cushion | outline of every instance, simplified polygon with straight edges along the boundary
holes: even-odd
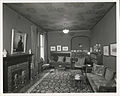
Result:
[[[105,66],[101,65],[93,64],[93,71],[91,71],[95,74],[102,76],[104,76],[105,70]]]
[[[75,67],[83,67],[85,62],[85,58],[78,58],[77,62],[75,62]]]
[[[105,74],[105,79],[109,81],[113,79],[114,73],[112,70],[107,68]]]
[[[66,57],[65,63],[66,62],[71,62],[71,58],[70,57]]]
[[[102,76],[104,76],[105,71],[105,67],[103,66],[99,66],[98,70],[96,74]]]
[[[93,65],[92,72],[92,73],[96,73],[98,69],[98,66],[100,66],[94,63]]]
[[[63,58],[65,57],[62,56],[58,56],[58,61],[56,62],[63,62]]]

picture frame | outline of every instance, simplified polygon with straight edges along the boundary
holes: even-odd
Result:
[[[56,47],[55,46],[51,46],[50,49],[52,51],[56,51]]]
[[[22,32],[15,29],[12,29],[12,33],[11,46],[11,54],[24,53],[25,53],[26,49],[26,36],[27,34]]]
[[[64,51],[68,51],[68,46],[63,46],[62,49]]]
[[[57,45],[57,51],[61,51],[61,45]]]
[[[108,56],[109,56],[109,46],[103,46],[103,55]]]
[[[110,55],[115,56],[117,55],[117,52],[116,43],[112,44],[110,44]]]

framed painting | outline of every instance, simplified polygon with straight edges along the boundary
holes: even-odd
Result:
[[[110,44],[110,53],[112,56],[116,56],[117,55],[117,51],[116,44]]]
[[[56,47],[55,46],[51,46],[50,49],[52,51],[56,51]]]
[[[26,33],[24,33],[15,29],[12,29],[12,34],[11,47],[11,54],[21,53],[25,53],[26,47]]]
[[[64,51],[68,51],[68,46],[63,46],[62,49]]]
[[[109,56],[109,46],[104,46],[103,49],[103,55]]]
[[[57,51],[61,51],[61,45],[57,45]]]

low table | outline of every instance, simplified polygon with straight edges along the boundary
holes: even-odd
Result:
[[[80,88],[81,89],[85,88],[82,86],[85,80],[86,80],[84,75],[82,74],[76,74],[73,79],[74,79],[74,87]]]

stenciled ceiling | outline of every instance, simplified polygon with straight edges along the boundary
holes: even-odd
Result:
[[[25,17],[32,21],[38,25],[42,28],[48,31],[60,31],[64,29],[65,28],[69,28],[71,30],[88,30],[94,27],[97,22],[99,22],[107,12],[111,9],[114,4],[113,2],[89,2],[85,3],[75,2],[77,3],[73,2],[75,3],[7,3],[7,5],[24,16]]]

